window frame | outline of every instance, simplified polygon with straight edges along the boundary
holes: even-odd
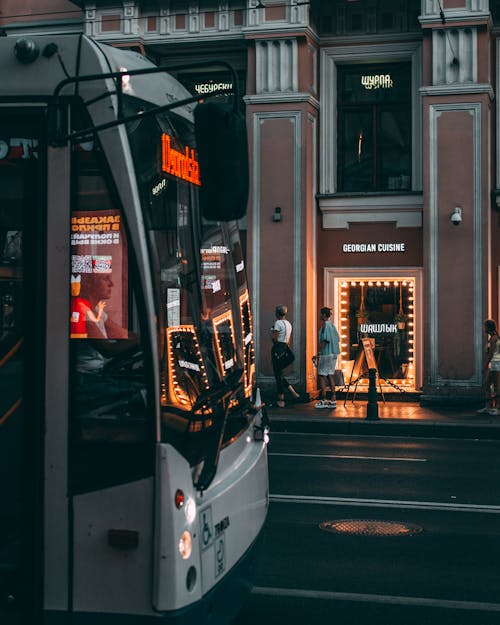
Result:
[[[411,149],[411,180],[410,191],[422,191],[422,110],[420,89],[422,81],[421,41],[404,43],[374,45],[358,45],[334,47],[325,47],[321,52],[321,80],[322,90],[320,112],[321,131],[320,136],[320,164],[319,191],[320,195],[331,195],[339,193],[338,178],[338,120],[337,99],[338,69],[341,65],[390,64],[401,62],[411,62],[411,134],[412,138]]]
[[[76,396],[76,372],[71,351],[76,341],[94,339],[72,339],[68,330],[68,348],[70,355],[68,366],[68,386],[69,408],[68,412],[69,442],[69,489],[72,495],[95,491],[149,477],[154,474],[154,455],[151,451],[156,435],[156,422],[154,410],[155,397],[153,381],[154,377],[152,364],[153,352],[146,321],[147,315],[144,292],[140,279],[140,272],[133,243],[132,232],[126,210],[117,186],[117,181],[110,167],[110,156],[99,138],[95,137],[96,148],[95,169],[94,175],[102,180],[104,190],[115,210],[119,211],[122,222],[122,234],[125,238],[125,252],[127,256],[126,280],[128,284],[126,302],[127,328],[137,327],[139,340],[138,346],[143,355],[144,363],[144,389],[146,393],[143,416],[133,422],[121,420],[107,422],[78,415],[75,408]],[[78,167],[72,144],[70,150],[70,210],[68,214],[69,223],[78,205],[78,179],[82,174]],[[97,340],[110,345],[123,339],[105,338]],[[71,275],[71,245],[69,245],[68,264],[68,283]],[[73,109],[73,113],[81,113],[78,102]],[[69,228],[68,237],[72,234]]]
[[[50,498],[44,490],[44,464],[46,460],[45,446],[50,438],[53,419],[58,417],[57,408],[51,404],[49,393],[54,374],[46,360],[53,362],[54,351],[48,357],[46,347],[51,319],[47,320],[47,304],[49,300],[47,267],[51,267],[50,256],[53,251],[47,240],[50,199],[50,183],[48,177],[48,149],[45,122],[46,108],[21,101],[14,105],[10,103],[0,105],[2,124],[9,123],[9,133],[0,135],[2,139],[18,137],[37,139],[35,166],[29,173],[30,188],[22,198],[23,204],[29,202],[31,210],[22,205],[22,259],[12,267],[4,267],[2,282],[18,282],[22,300],[17,323],[21,326],[23,343],[18,342],[19,348],[8,346],[12,358],[22,362],[18,377],[21,388],[21,402],[9,406],[13,411],[1,412],[3,430],[1,435],[6,437],[14,457],[20,454],[20,468],[13,466],[6,455],[9,470],[4,476],[20,494],[18,507],[10,504],[9,513],[17,513],[17,535],[15,539],[5,526],[2,547],[14,566],[5,578],[5,590],[16,587],[18,578],[22,580],[22,591],[19,595],[21,620],[34,621],[42,605],[42,592],[43,564],[45,551],[43,542],[44,508]],[[13,424],[16,420],[20,437],[11,436],[17,429]],[[12,503],[4,492],[3,504]],[[15,392],[16,384],[10,381],[10,388]],[[3,250],[5,241],[2,237],[0,244]],[[3,364],[8,367],[9,358]],[[6,354],[3,350],[1,355],[4,359]],[[45,411],[50,404],[51,410]]]
[[[340,192],[363,192],[372,193],[381,192],[394,193],[398,191],[406,192],[411,189],[394,190],[384,188],[384,157],[383,127],[382,118],[387,113],[398,114],[407,112],[412,103],[411,82],[409,82],[409,94],[393,93],[394,97],[384,99],[374,97],[372,101],[354,102],[344,101],[342,89],[343,76],[351,70],[358,73],[365,72],[380,75],[392,74],[409,66],[405,61],[396,63],[368,64],[347,64],[339,67],[337,73],[338,84],[337,95],[337,111],[340,128],[344,125],[346,117],[351,114],[365,115],[371,119],[371,136],[367,138],[372,146],[371,152],[372,164],[369,171],[371,182],[371,189],[361,188],[345,190],[345,179],[346,150],[343,131],[338,133],[337,157],[337,184]],[[409,158],[410,167],[406,176],[411,174],[411,151],[412,141],[411,124],[406,153]],[[381,92],[383,96],[386,92],[383,88]],[[407,113],[411,121],[411,111]]]

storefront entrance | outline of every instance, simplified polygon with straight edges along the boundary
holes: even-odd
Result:
[[[334,321],[340,334],[341,350],[339,366],[343,371],[346,382],[356,383],[358,391],[366,391],[368,384],[366,367],[360,366],[361,338],[370,338],[372,344],[379,377],[383,392],[415,392],[421,388],[421,338],[420,333],[421,307],[421,271],[417,269],[325,269],[325,291],[328,304],[334,307]]]

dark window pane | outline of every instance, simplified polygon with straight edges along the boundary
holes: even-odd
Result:
[[[385,65],[365,65],[341,67],[339,71],[338,112],[339,127],[338,138],[338,185],[341,192],[407,191],[411,189],[411,66],[407,63]]]
[[[373,183],[374,155],[372,114],[368,112],[355,111],[345,114],[342,118],[341,140],[343,148],[341,155],[341,183],[344,191],[367,191],[371,190]]]
[[[381,190],[409,190],[411,169],[410,154],[410,130],[407,113],[400,111],[387,111],[380,114],[379,134],[379,177]]]
[[[33,586],[31,581],[36,535],[34,524],[40,513],[35,477],[39,470],[39,446],[43,436],[41,390],[44,384],[44,373],[40,367],[39,350],[44,342],[42,334],[45,306],[40,287],[43,269],[38,256],[43,245],[43,225],[45,217],[43,174],[45,154],[41,132],[44,118],[34,112],[17,114],[4,109],[0,121],[0,491],[2,495],[0,514],[0,582],[2,597],[0,604],[0,622],[10,622],[9,613],[17,623],[16,610],[8,611],[8,594],[15,594],[25,618],[19,617],[19,622],[32,622],[33,615],[28,607]]]

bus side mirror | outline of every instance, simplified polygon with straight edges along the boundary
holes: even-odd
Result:
[[[194,111],[196,139],[201,178],[200,201],[202,214],[207,220],[218,221],[228,221],[241,218],[246,214],[249,186],[247,133],[245,119],[232,105],[209,101],[198,104]]]

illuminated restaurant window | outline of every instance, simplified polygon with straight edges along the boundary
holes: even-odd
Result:
[[[340,192],[408,192],[411,188],[411,65],[406,63],[374,65],[349,65],[338,68],[338,187]]]
[[[388,277],[370,278],[338,279],[339,329],[341,348],[341,365],[348,382],[358,353],[361,349],[361,338],[372,338],[379,377],[399,389],[413,390],[415,386],[415,278],[394,278]],[[360,383],[368,383],[367,378]]]

